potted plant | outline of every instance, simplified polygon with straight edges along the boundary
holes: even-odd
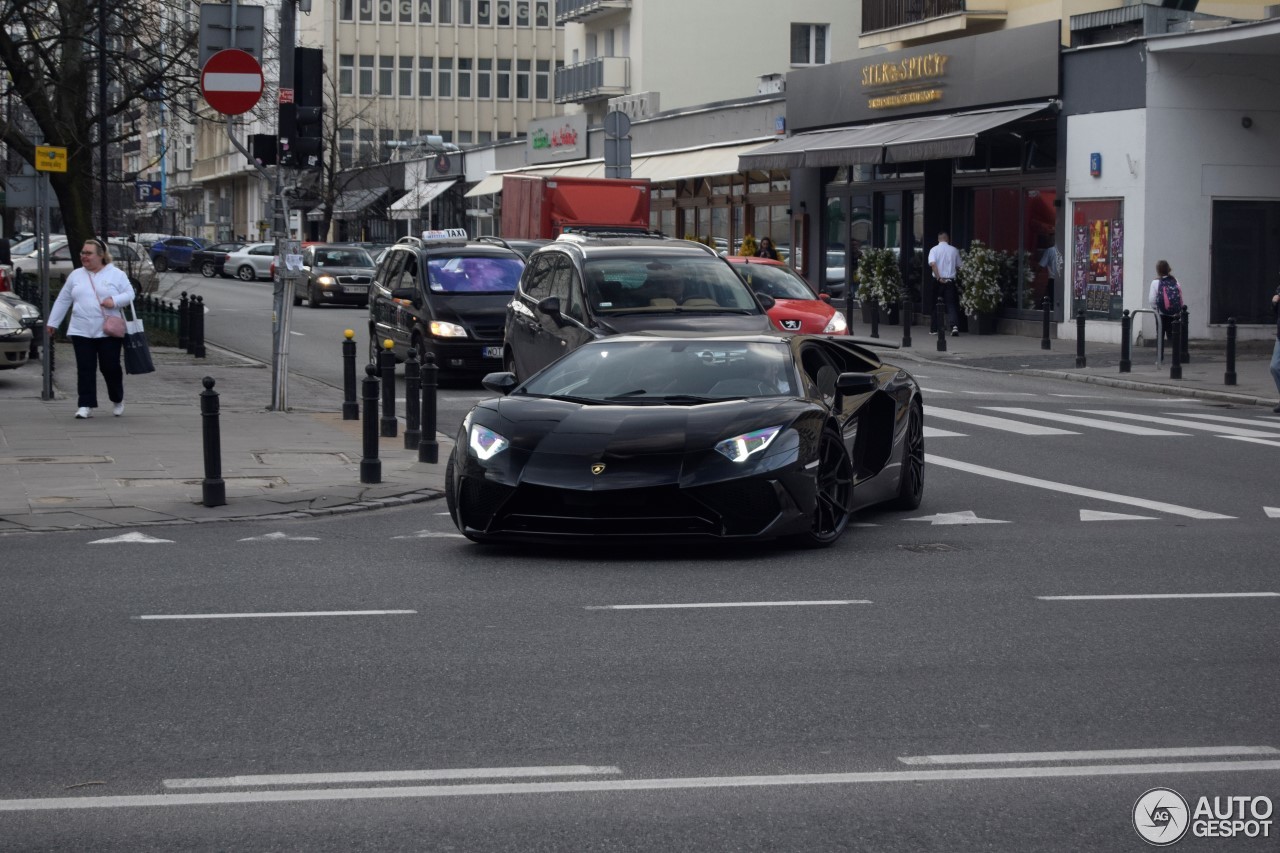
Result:
[[[855,276],[858,283],[857,294],[864,311],[864,318],[868,317],[872,305],[879,305],[881,316],[891,323],[902,299],[903,283],[897,254],[886,248],[869,248],[862,251]]]
[[[756,239],[752,234],[747,233],[742,240],[738,255],[745,257],[753,257],[758,249],[758,245]]]
[[[1001,253],[974,239],[967,250],[961,252],[961,263],[959,271],[960,303],[963,312],[974,319],[973,324],[980,335],[994,333],[996,323],[995,314],[1004,299],[1001,285],[1003,270]]]

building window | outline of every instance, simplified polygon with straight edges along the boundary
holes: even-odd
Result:
[[[399,7],[399,22],[405,24],[413,24],[413,11],[414,5],[412,0],[400,0]]]
[[[395,132],[391,129],[385,128],[378,131],[379,146],[378,147],[378,157],[379,161],[388,160],[393,149],[389,145],[394,140]]]
[[[360,161],[364,163],[374,162],[375,158],[375,140],[374,129],[370,128],[361,128],[359,132],[360,147],[359,154]]]
[[[498,66],[497,81],[497,96],[498,100],[510,100],[511,96],[511,81],[512,61],[509,59],[499,59],[497,64]]]
[[[535,99],[542,101],[550,101],[550,81],[551,77],[550,64],[550,60],[536,60],[536,68]]]
[[[359,60],[359,94],[362,96],[372,96],[374,93],[373,89],[374,83],[374,55],[360,55]]]
[[[492,22],[491,13],[492,15],[492,0],[477,0],[476,6],[477,8],[477,24],[481,26],[489,26]]]
[[[471,88],[473,60],[469,58],[458,58],[457,63],[457,95],[459,99],[470,99],[472,95]]]
[[[378,17],[380,22],[387,23],[393,22],[394,4],[388,0],[379,0],[379,13]]]
[[[511,21],[510,2],[504,2],[500,1],[497,6],[497,26],[511,26]]]
[[[439,98],[449,98],[453,97],[452,77],[453,69],[453,58],[440,58],[437,76],[438,94]]]
[[[479,144],[485,144],[493,141],[491,131],[478,131],[477,140]]]
[[[472,142],[472,131],[460,131],[458,135],[458,144],[462,145],[471,144]]]
[[[517,66],[516,85],[517,91],[516,95],[518,100],[529,100],[531,91],[531,60],[517,60]]]
[[[829,63],[828,46],[828,24],[793,24],[791,26],[791,65],[815,65]]]
[[[393,80],[395,68],[395,57],[391,56],[379,56],[379,63],[378,86],[378,95],[385,97],[390,97],[394,95],[395,90],[393,84]]]
[[[373,0],[359,0],[359,22],[373,22]]]
[[[460,25],[465,26],[470,26],[473,24],[472,13],[472,0],[458,0],[458,16]]]
[[[476,78],[477,90],[477,98],[481,100],[488,100],[492,98],[492,59],[486,58],[482,58],[477,60],[478,65]]]
[[[347,22],[354,21],[354,0],[341,0],[340,7],[340,21]]]
[[[419,16],[419,24],[428,24],[432,23],[432,0],[418,0]]]
[[[419,57],[419,72],[418,77],[419,81],[418,96],[421,98],[429,98],[433,96],[433,57]]]
[[[338,83],[340,95],[353,95],[354,68],[354,56],[349,54],[339,55],[339,70]]]
[[[452,6],[453,0],[438,0],[437,4],[438,24],[443,25],[451,25],[453,20],[452,13]]]
[[[354,155],[354,130],[350,128],[340,128],[338,133],[339,159],[340,165],[345,168],[349,168],[353,165]]]
[[[401,98],[411,98],[413,94],[412,87],[414,64],[413,56],[401,56],[399,59],[399,73],[398,78],[399,88],[398,93]]]
[[[530,27],[530,4],[529,0],[517,0],[516,5],[516,24],[520,27]]]
[[[539,27],[546,27],[550,26],[549,9],[549,3],[545,0],[537,0],[535,3],[535,11],[536,25]]]

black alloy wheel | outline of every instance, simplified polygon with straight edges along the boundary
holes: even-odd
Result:
[[[204,261],[201,265],[201,273],[203,277],[210,278],[214,277],[216,274],[216,269],[214,263],[211,261]]]
[[[164,255],[157,255],[154,259],[154,266],[157,272],[162,272],[167,271],[169,267],[167,259]]]
[[[892,509],[909,511],[918,508],[922,501],[924,486],[924,474],[925,460],[922,407],[918,404],[911,404],[900,472],[898,497],[889,501],[887,505]]]
[[[309,308],[315,309],[320,307],[320,300],[318,296],[318,290],[314,284],[309,284],[307,291],[307,299]]]
[[[853,492],[853,468],[851,460],[843,445],[840,434],[833,427],[826,427],[819,441],[815,507],[810,531],[799,537],[801,544],[812,548],[829,546],[842,535],[848,524]]]

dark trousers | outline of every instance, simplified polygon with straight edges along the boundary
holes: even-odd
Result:
[[[946,311],[947,319],[946,326],[942,331],[946,331],[953,328],[957,328],[959,324],[959,297],[957,284],[954,279],[950,280],[934,279],[937,283],[938,292],[942,297]]]
[[[108,398],[113,404],[124,401],[123,372],[121,360],[123,338],[70,336],[76,358],[78,407],[98,407],[96,373],[100,371],[106,383]]]

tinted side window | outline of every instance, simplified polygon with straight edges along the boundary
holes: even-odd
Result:
[[[400,286],[398,282],[404,257],[410,253],[404,252],[389,252],[383,263],[376,280],[381,286],[390,290]]]
[[[524,292],[532,299],[538,301],[552,294],[552,273],[554,261],[554,256],[547,254],[535,258],[531,265]]]
[[[583,304],[580,284],[572,264],[567,257],[562,256],[556,260],[552,273],[551,295],[559,298],[562,313],[580,321],[584,321]]]

